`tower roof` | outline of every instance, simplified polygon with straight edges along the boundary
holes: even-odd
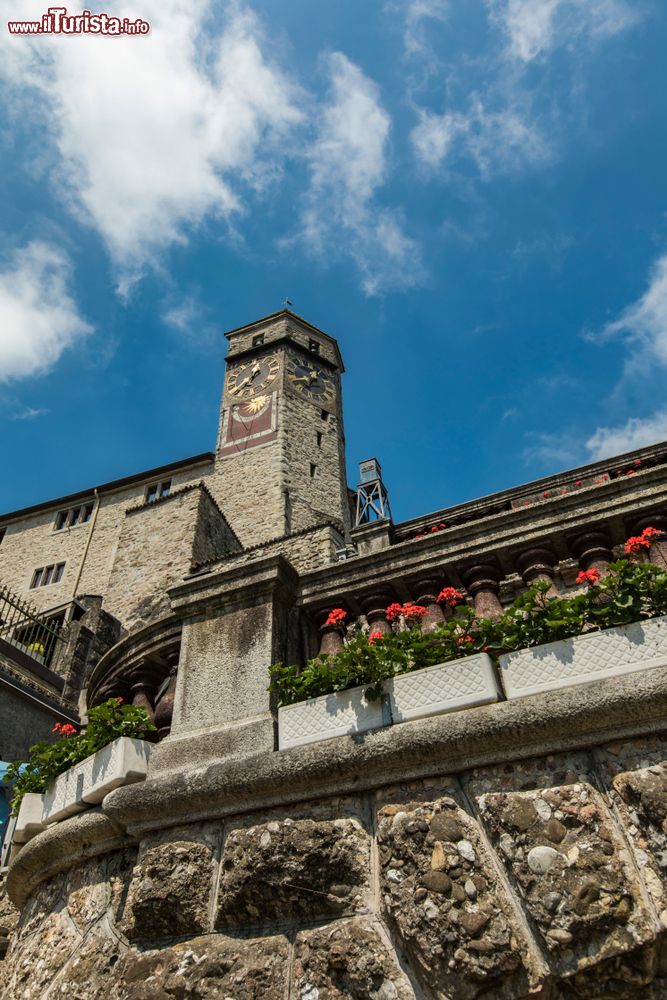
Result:
[[[225,332],[225,337],[229,340],[243,334],[257,334],[267,328],[282,322],[286,325],[285,333],[289,334],[289,323],[297,326],[306,333],[313,334],[330,344],[336,357],[341,372],[345,371],[337,340],[288,308],[284,308],[278,311],[260,318],[250,323],[235,328]]]

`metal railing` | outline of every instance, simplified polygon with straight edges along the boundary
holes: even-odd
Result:
[[[31,603],[19,597],[5,585],[0,582],[0,638],[47,667],[51,664],[59,643],[66,638],[66,627],[41,615]]]

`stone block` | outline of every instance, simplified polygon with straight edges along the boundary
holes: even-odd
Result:
[[[663,926],[667,929],[667,764],[659,764],[633,771],[620,773],[613,780],[613,788],[616,795],[616,803],[625,822],[626,832],[633,846],[637,864],[658,911]]]
[[[490,854],[482,842],[478,825],[448,796],[434,801],[385,806],[378,813],[378,841],[381,871],[380,880],[384,911],[423,985],[444,1000],[470,1000],[479,996],[507,998],[523,997],[537,977],[528,954],[528,946]]]
[[[302,1000],[414,1000],[415,994],[408,980],[399,967],[395,956],[376,923],[368,918],[358,918],[303,932],[298,935],[295,944],[295,960],[293,974],[294,991],[292,995]]]
[[[319,919],[354,912],[362,907],[370,890],[370,844],[368,836],[357,820],[340,818],[334,820],[294,819],[286,818],[248,827],[239,826],[228,831],[223,850],[217,907],[216,926],[222,928]]]
[[[288,977],[289,942],[283,935],[244,940],[229,938],[222,935],[208,935],[198,937],[161,950],[143,952],[131,950],[126,957],[119,974],[124,984],[123,1000],[173,1000],[187,997],[187,1000],[285,1000]]]
[[[141,843],[119,926],[129,939],[149,941],[200,933],[209,929],[208,915],[219,836],[219,827],[213,824],[176,828]]]
[[[651,924],[625,843],[602,797],[586,782],[528,792],[491,793],[480,798],[481,815],[499,852],[549,953],[552,966],[559,975],[568,975],[615,956],[617,968],[624,956],[653,938]]]

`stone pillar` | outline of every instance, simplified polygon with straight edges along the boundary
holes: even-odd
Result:
[[[130,677],[132,704],[145,709],[150,721],[154,723],[153,699],[155,695],[156,686],[155,667],[147,661],[142,661],[141,665],[133,670]]]
[[[386,617],[386,609],[395,599],[389,592],[383,591],[379,591],[363,597],[360,601],[361,608],[367,619],[370,628],[370,632],[379,632],[385,634],[390,634],[392,630],[391,626]]]
[[[318,654],[327,656],[334,655],[342,649],[344,644],[345,627],[345,623],[333,625],[327,625],[326,621],[329,615],[330,611],[321,611],[317,617],[317,623],[320,634],[320,642]]]
[[[445,620],[450,609],[444,609],[437,601],[437,597],[443,585],[435,578],[424,578],[415,582],[413,589],[416,604],[424,606],[427,610],[427,615],[422,619],[421,630],[424,634],[435,631]]]
[[[386,519],[356,526],[351,531],[351,538],[360,556],[364,556],[388,548],[392,543],[394,526],[391,520]]]
[[[281,555],[272,555],[232,568],[195,576],[169,590],[173,611],[184,621],[170,735],[159,744],[157,766],[174,766],[189,753],[200,759],[274,750],[273,702],[267,689],[270,681],[269,666],[285,659],[289,610],[295,605],[298,576],[289,562]]]
[[[493,619],[498,618],[502,612],[502,606],[498,598],[500,577],[500,571],[492,564],[478,564],[466,570],[463,574],[463,578],[465,585],[473,599],[475,611],[478,616]]]
[[[605,530],[597,529],[580,534],[570,541],[570,547],[574,555],[578,558],[582,570],[597,569],[603,576],[607,571],[608,566],[613,560],[612,544],[609,536]]]
[[[155,700],[155,713],[154,722],[158,730],[158,739],[163,739],[168,735],[171,727],[177,679],[179,652],[175,651],[166,656],[170,668],[169,674],[158,691]]]
[[[550,586],[546,594],[546,598],[557,597],[558,593],[554,585],[554,566],[558,559],[551,550],[544,548],[535,548],[521,553],[516,560],[518,570],[527,586],[540,581],[548,582]]]
[[[663,570],[667,570],[667,517],[659,515],[648,515],[635,522],[631,532],[632,535],[640,535],[645,528],[652,527],[665,532],[662,538],[658,538],[652,541],[650,547],[647,551],[649,561],[653,563]]]

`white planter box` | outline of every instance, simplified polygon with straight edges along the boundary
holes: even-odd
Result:
[[[648,620],[501,655],[499,659],[503,686],[508,699],[583,683],[617,675],[650,668],[667,666],[667,616]]]
[[[45,825],[42,819],[44,796],[37,793],[26,793],[22,799],[15,825],[12,839],[14,843],[21,844],[26,843],[36,835],[45,829]]]
[[[143,780],[146,776],[151,744],[142,740],[120,737],[104,748],[57,777],[45,793],[42,820],[46,825],[61,820],[92,805],[99,804],[110,791],[123,785]]]
[[[340,735],[362,732],[385,725],[390,721],[388,716],[384,717],[381,698],[370,702],[364,696],[365,686],[311,699],[280,708],[278,713],[279,729],[279,746],[281,750],[327,739]]]
[[[500,695],[492,661],[486,653],[472,656],[397,676],[383,684],[384,693],[381,699],[369,703],[364,696],[366,685],[279,708],[279,746],[281,750],[342,735],[362,732],[385,725],[439,714],[497,701]]]
[[[500,695],[496,675],[491,658],[485,652],[397,676],[385,684],[389,695],[393,722],[399,722],[431,716],[471,707],[497,702]]]

